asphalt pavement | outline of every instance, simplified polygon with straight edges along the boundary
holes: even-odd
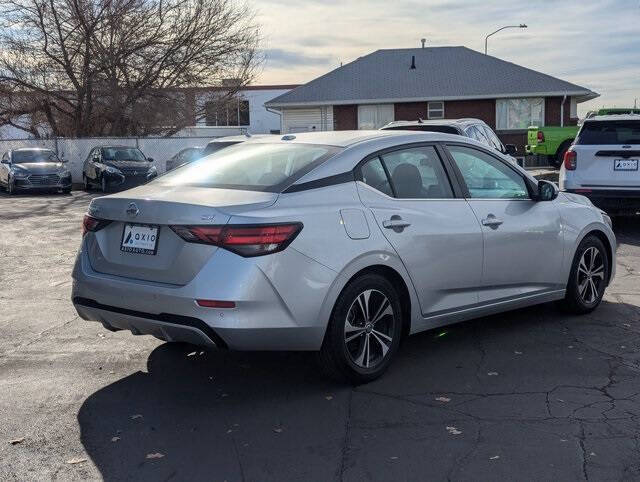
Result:
[[[69,300],[73,259],[81,238],[81,220],[91,195],[75,191],[72,195],[0,196],[0,480],[290,480],[620,480],[640,477],[640,218],[615,220],[619,243],[617,276],[599,309],[589,316],[567,316],[549,304],[467,322],[408,338],[385,377],[357,389],[328,382],[316,371],[313,354],[210,352],[123,332],[109,333],[98,324],[79,320]]]

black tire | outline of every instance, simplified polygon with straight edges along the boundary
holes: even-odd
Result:
[[[15,191],[13,182],[8,178],[6,189],[6,191],[8,195],[12,195]]]
[[[585,314],[591,312],[597,308],[601,302],[608,280],[610,270],[608,253],[602,241],[594,235],[587,235],[579,245],[574,256],[565,297],[561,305],[564,310],[576,314]],[[593,264],[590,265],[591,257],[588,253],[594,253],[593,249],[597,251]],[[597,268],[601,265],[601,269]]]
[[[343,290],[336,302],[329,321],[323,344],[318,356],[320,367],[324,373],[335,380],[357,384],[367,383],[381,376],[391,363],[400,343],[402,334],[402,309],[399,296],[391,283],[379,274],[369,273],[352,280]],[[367,300],[367,309],[362,309],[358,299],[362,301]],[[388,313],[376,319],[375,313]],[[364,311],[376,312],[365,317]],[[346,333],[350,333],[351,340],[347,340]]]
[[[67,188],[64,188],[62,191],[63,194],[69,195],[71,193],[72,189],[71,187]]]
[[[556,155],[554,159],[554,163],[555,167],[560,168],[562,164],[564,159],[564,155],[571,145],[573,141],[573,139],[569,141],[566,141],[560,145],[556,153]]]
[[[108,186],[106,180],[106,179],[103,174],[103,176],[101,178],[101,192],[104,193],[108,193]]]
[[[89,181],[87,177],[83,173],[83,187],[84,191],[89,192],[91,187]]]

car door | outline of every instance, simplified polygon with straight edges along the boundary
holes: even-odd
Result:
[[[563,257],[562,226],[558,208],[554,202],[537,202],[532,199],[524,175],[505,161],[486,151],[467,145],[452,144],[447,147],[453,162],[464,185],[466,198],[482,226],[484,245],[482,288],[479,293],[481,302],[506,300],[565,288],[560,278]]]
[[[398,254],[404,264],[415,287],[423,316],[427,317],[457,310],[478,303],[478,288],[481,282],[482,256],[482,232],[479,224],[467,202],[460,195],[459,187],[451,182],[451,167],[445,168],[447,160],[443,160],[443,151],[433,145],[412,145],[385,151],[364,160],[358,171],[358,190],[362,201],[371,211],[382,232]]]

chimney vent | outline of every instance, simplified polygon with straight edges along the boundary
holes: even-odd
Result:
[[[411,69],[413,70],[416,69],[415,60],[415,55],[412,55],[410,70]]]
[[[426,38],[422,38],[421,40],[422,48],[425,48],[426,40]]]

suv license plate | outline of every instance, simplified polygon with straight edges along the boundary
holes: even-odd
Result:
[[[125,224],[123,234],[121,245],[121,251],[138,254],[155,255],[157,250],[159,226],[131,224]]]
[[[638,159],[614,159],[614,171],[638,171]]]

